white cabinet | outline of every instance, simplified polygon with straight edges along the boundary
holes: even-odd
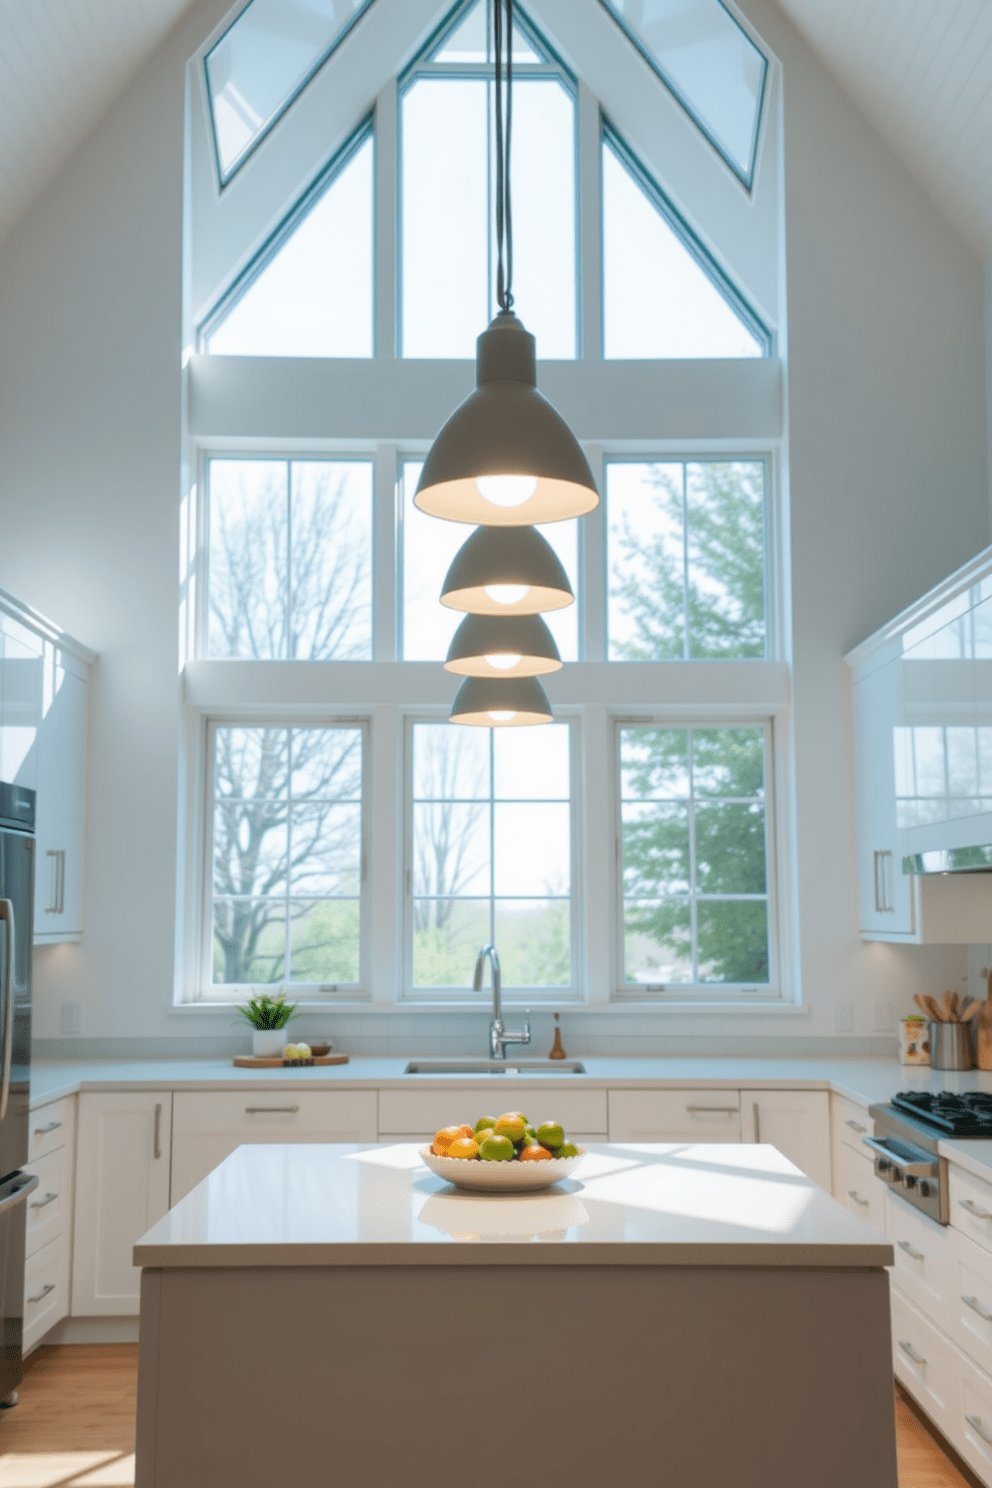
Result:
[[[43,700],[43,639],[20,620],[0,608],[0,780],[36,790],[38,770],[38,736]]]
[[[430,1140],[440,1127],[464,1120],[472,1124],[483,1114],[498,1115],[507,1110],[523,1110],[535,1124],[547,1120],[559,1120],[572,1140],[605,1141],[608,1133],[607,1091],[560,1087],[540,1088],[506,1085],[501,1076],[498,1081],[442,1090],[410,1090],[382,1089],[379,1094],[379,1139],[391,1138],[397,1141]]]
[[[901,669],[895,658],[856,678],[853,687],[859,929],[866,938],[912,939],[916,931],[917,897],[916,879],[903,873],[897,825],[894,739],[901,715]]]
[[[172,1092],[143,1090],[131,1093],[82,1094],[79,1098],[72,1298],[73,1316],[138,1315],[140,1271],[132,1265],[132,1248],[137,1239],[169,1209]]]
[[[43,712],[39,727],[36,844],[35,941],[47,942],[78,938],[83,929],[83,874],[87,692],[86,666],[65,649],[45,642]]]
[[[174,1095],[171,1200],[173,1206],[241,1144],[264,1143],[375,1142],[377,1137],[377,1095],[375,1091],[311,1091],[268,1089],[255,1092],[178,1093]]]
[[[647,1142],[740,1143],[740,1096],[737,1090],[705,1090],[610,1090],[609,1095],[609,1141],[614,1142]]]
[[[26,1353],[33,1349],[50,1329],[69,1313],[69,1281],[72,1227],[72,1197],[75,1153],[74,1140],[75,1097],[69,1097],[30,1112],[28,1171],[38,1176],[39,1185],[28,1198],[26,1214],[26,1248],[23,1349]]]
[[[741,1135],[744,1142],[770,1143],[829,1194],[832,1188],[830,1139],[829,1095],[826,1091],[742,1090],[740,1094],[741,1108]]]

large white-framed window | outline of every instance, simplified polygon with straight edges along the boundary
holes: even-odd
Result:
[[[632,49],[598,0],[547,6],[563,38],[544,31],[541,0],[529,5],[518,36],[520,89],[546,87],[568,101],[555,146],[568,165],[568,263],[555,290],[570,304],[571,341],[533,319],[544,272],[565,254],[559,242],[530,286],[520,268],[518,311],[538,337],[539,383],[584,445],[605,500],[588,519],[544,528],[567,568],[578,603],[551,618],[566,666],[547,683],[557,719],[553,729],[478,735],[446,723],[457,682],[441,665],[457,617],[436,602],[445,569],[471,529],[426,518],[411,505],[420,464],[439,427],[471,386],[471,355],[490,308],[490,214],[472,206],[478,268],[444,311],[452,340],[415,342],[410,295],[430,310],[431,237],[409,200],[412,146],[436,151],[443,88],[472,84],[479,136],[487,136],[491,66],[480,8],[406,0],[393,22],[419,28],[414,49],[389,60],[371,92],[353,81],[373,76],[361,47],[377,1],[227,184],[211,247],[219,267],[190,328],[188,368],[188,567],[185,580],[186,856],[193,891],[182,930],[189,944],[180,1002],[235,1000],[246,960],[227,950],[232,975],[215,979],[218,905],[265,894],[221,892],[216,877],[215,741],[228,730],[362,729],[361,860],[358,892],[323,894],[358,906],[358,973],[341,947],[339,966],[297,945],[293,905],[308,897],[289,882],[284,891],[282,962],[271,948],[263,980],[284,979],[305,1002],[361,1002],[377,1007],[479,1005],[470,977],[478,945],[495,936],[509,1001],[753,1006],[797,998],[789,900],[790,738],[786,493],[782,467],[781,376],[771,312],[733,271],[734,231],[706,233],[714,182],[697,204],[682,199],[659,165],[660,139],[632,139],[622,90],[609,93]],[[691,836],[682,889],[668,879],[638,897],[688,903],[691,977],[656,977],[626,958],[623,811],[618,738],[632,725],[654,730],[762,730],[765,794],[747,807],[763,814],[765,881],[762,891],[706,890],[708,862]],[[275,276],[262,327],[279,326],[279,294],[290,294],[299,344],[256,354],[196,334],[223,325],[303,223],[346,184],[360,204],[374,307],[374,332],[355,351],[335,350],[334,297],[321,299],[323,351],[308,355],[298,275]],[[701,309],[668,335],[664,293],[634,318],[627,296],[607,315],[609,288],[650,260],[658,242]],[[488,758],[486,793],[462,796],[418,767],[418,742],[455,736]],[[712,945],[739,910],[707,907],[746,901],[767,929],[764,979],[731,976]],[[536,763],[557,729],[568,736],[568,788],[503,788],[502,750],[532,750]],[[224,236],[264,198],[269,159],[283,167],[298,147],[298,188],[267,202],[239,259]],[[635,198],[644,236],[628,266],[611,252],[623,190]],[[315,155],[311,102],[332,111],[339,97],[352,99]],[[461,880],[438,851],[460,820]],[[756,174],[751,219],[767,211],[767,169]],[[582,25],[606,27],[594,52],[583,51]],[[684,803],[691,820],[711,807],[698,792]],[[605,158],[622,189],[606,201]],[[640,936],[678,939],[659,922]],[[731,226],[741,188],[728,180]],[[537,831],[544,815],[568,826]],[[636,58],[632,89],[646,85]]]

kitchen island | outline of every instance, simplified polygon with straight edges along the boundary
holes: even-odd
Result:
[[[607,1145],[592,1148],[577,1176],[540,1194],[488,1196],[457,1191],[422,1166],[416,1145],[365,1146],[241,1146],[134,1247],[142,1271],[136,1488],[341,1484],[424,1488],[662,1483],[695,1488],[753,1484],[765,1488],[896,1488],[887,1266],[893,1250],[769,1146]]]

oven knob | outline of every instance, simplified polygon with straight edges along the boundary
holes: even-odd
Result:
[[[905,1178],[905,1185],[907,1189],[913,1189],[916,1185],[916,1178],[912,1175],[907,1175]]]
[[[929,1183],[925,1181],[921,1181],[919,1185],[919,1192],[922,1197],[926,1198],[930,1196],[931,1189]]]
[[[879,1173],[885,1173],[889,1171],[890,1165],[888,1161],[883,1159],[877,1159],[877,1169]]]

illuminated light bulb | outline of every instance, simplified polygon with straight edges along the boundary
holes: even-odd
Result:
[[[516,710],[489,710],[487,715],[494,723],[501,724],[509,723],[516,717]]]
[[[485,658],[490,667],[498,671],[508,671],[518,665],[521,659],[521,655],[512,653],[497,653],[493,654],[487,654]]]
[[[503,508],[511,508],[521,505],[531,497],[536,490],[538,482],[537,477],[523,475],[477,476],[476,486],[480,494],[491,504]]]
[[[486,595],[495,603],[506,606],[515,604],[522,600],[528,591],[529,585],[497,584],[484,586]]]

